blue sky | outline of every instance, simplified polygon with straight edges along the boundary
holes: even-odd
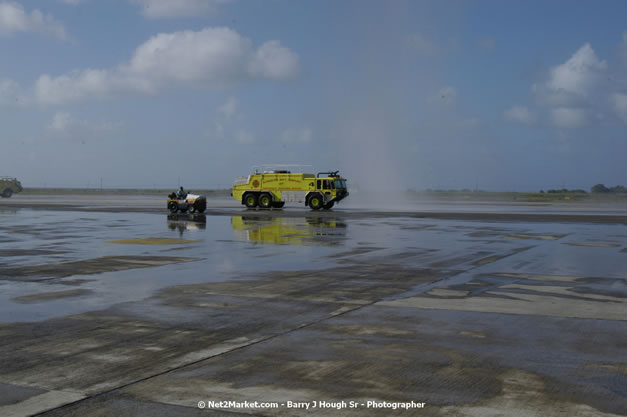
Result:
[[[104,186],[228,188],[235,176],[247,174],[252,165],[274,163],[313,165],[315,170],[338,170],[361,188],[471,188],[528,191],[551,188],[588,188],[596,183],[627,184],[627,3],[623,1],[379,1],[109,0],[54,0],[0,1],[0,175],[17,176],[28,186]]]

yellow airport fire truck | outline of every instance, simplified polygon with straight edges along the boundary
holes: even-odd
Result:
[[[313,210],[326,209],[331,209],[335,203],[340,201],[349,195],[346,184],[346,180],[339,175],[339,171],[327,172],[319,172],[318,174],[294,173],[284,169],[273,169],[260,172],[256,170],[254,174],[237,178],[233,187],[231,195],[249,209],[256,208],[268,209],[273,208],[282,208],[286,202],[303,203]]]

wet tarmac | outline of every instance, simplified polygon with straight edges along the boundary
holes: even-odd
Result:
[[[87,206],[82,204],[42,209],[1,206],[0,218],[0,416],[151,416],[155,415],[364,416],[598,416],[626,415],[627,398],[627,227],[622,222],[593,222],[572,212],[555,212],[564,222],[545,219],[533,222],[489,220],[490,212],[472,220],[377,214],[351,215],[350,210],[316,214],[302,210],[263,212],[224,207],[207,215],[171,215],[150,209],[137,213],[105,205]],[[619,210],[606,210],[612,216],[622,216]],[[254,401],[272,403],[259,409]]]

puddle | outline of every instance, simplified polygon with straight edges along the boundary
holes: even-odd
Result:
[[[137,238],[135,239],[117,240],[111,241],[107,241],[104,243],[121,244],[149,245],[170,245],[187,244],[200,242],[200,240],[190,240],[167,238]]]
[[[25,210],[0,215],[0,232],[11,232],[12,240],[0,243],[0,322],[31,321],[100,309],[119,303],[144,299],[169,286],[236,280],[272,270],[285,271],[328,268],[335,261],[325,258],[339,251],[350,250],[356,242],[348,239],[348,224],[333,219],[295,218],[250,219],[243,216],[228,217],[180,214],[100,213],[97,217],[85,216],[75,212]],[[68,290],[68,285],[79,288]]]
[[[513,234],[505,236],[506,238],[519,239],[526,239],[547,240],[557,240],[562,238],[567,235],[551,235],[531,234]]]
[[[627,268],[627,257],[616,248],[569,245],[564,243],[591,242],[596,245],[607,242],[607,236],[613,236],[612,245],[627,247],[627,236],[618,225],[500,223],[403,218],[387,219],[359,219],[323,217],[261,217],[241,215],[231,217],[179,214],[104,212],[94,216],[78,212],[23,210],[0,214],[0,265],[0,322],[37,320],[106,308],[114,304],[145,299],[168,287],[184,285],[259,279],[264,273],[325,270],[341,266],[349,273],[353,267],[396,271],[400,269],[433,270],[446,279],[419,285],[408,292],[389,297],[395,299],[429,293],[435,298],[464,296],[471,288],[483,291],[495,290],[493,280],[512,283],[522,280],[541,281],[551,276],[556,281],[567,282],[580,277],[603,277],[609,281],[588,282],[585,287],[597,294],[611,296],[625,288],[606,290],[618,278],[624,279]],[[82,289],[88,292],[79,296],[57,297],[44,294]],[[43,301],[26,304],[17,301],[40,294]],[[510,236],[531,237],[515,239]]]

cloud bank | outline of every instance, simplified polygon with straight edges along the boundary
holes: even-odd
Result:
[[[65,28],[63,24],[50,15],[44,15],[40,10],[36,9],[29,13],[24,8],[21,4],[11,1],[4,1],[0,3],[0,36],[8,36],[17,33],[36,33],[54,36],[59,39],[66,40],[69,38]]]
[[[219,5],[229,2],[231,0],[129,0],[134,4],[140,7],[141,14],[147,18],[156,19],[187,17],[201,16],[215,13]]]
[[[533,84],[531,89],[536,103],[535,111],[525,106],[514,106],[503,113],[504,118],[509,121],[526,124],[533,124],[536,120],[535,114],[539,114],[549,126],[561,129],[571,129],[584,127],[602,121],[606,123],[627,123],[627,83],[620,81],[621,73],[615,78],[607,61],[600,59],[590,44],[586,42],[566,61],[549,69],[546,79],[541,82]],[[627,44],[627,36],[623,36],[623,44]],[[620,52],[623,45],[618,47]]]
[[[22,104],[56,105],[92,99],[101,99],[127,95],[155,95],[172,86],[190,84],[211,87],[226,87],[257,80],[272,80],[279,81],[295,78],[300,71],[299,57],[278,41],[267,41],[255,50],[250,40],[229,28],[219,27],[193,31],[182,31],[155,35],[137,48],[130,60],[114,68],[102,69],[79,69],[59,76],[41,75],[29,91],[19,93],[14,82],[9,80],[0,80],[0,102],[12,102],[11,94],[22,96]]]

